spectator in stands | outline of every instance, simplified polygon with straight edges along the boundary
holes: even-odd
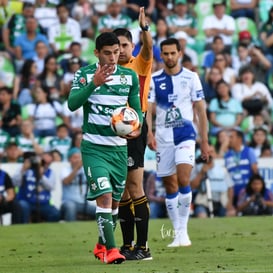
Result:
[[[21,163],[22,161],[21,152],[16,142],[12,139],[11,139],[9,143],[5,146],[5,150],[4,157],[0,159],[2,163]]]
[[[209,68],[211,68],[214,64],[215,60],[215,56],[216,54],[224,52],[224,48],[225,48],[222,37],[217,35],[213,37],[213,38],[211,46],[211,50],[208,51],[204,53],[202,67],[204,69],[205,75]]]
[[[93,10],[91,2],[87,0],[78,0],[73,6],[71,10],[71,14],[72,18],[73,18],[79,22],[81,30],[82,37],[90,37],[88,38],[94,37],[94,32],[96,28],[98,18],[94,14],[94,10]]]
[[[75,73],[80,69],[81,65],[81,59],[77,57],[72,57],[68,60],[69,66],[69,67],[68,71],[64,73],[63,77],[64,87],[64,91],[62,95],[63,100],[65,100],[67,99],[71,88],[71,84],[74,78]]]
[[[255,10],[257,7],[259,1],[257,0],[243,0],[245,1],[237,0],[230,0],[230,15],[234,18],[242,17],[246,17],[252,19],[255,23],[256,21]]]
[[[264,46],[266,47],[266,43],[268,35],[271,33],[273,33],[273,5],[268,12],[268,17],[267,21],[262,24],[259,33],[260,31],[260,35],[259,35],[263,45]]]
[[[229,52],[231,52],[232,42],[232,37],[234,33],[235,29],[235,22],[234,18],[229,15],[226,14],[226,1],[218,0],[214,0],[213,3],[213,14],[211,15],[207,15],[204,20],[203,25],[203,29],[205,33],[206,37],[206,47],[208,50],[211,46],[212,41],[214,36],[220,36],[223,38],[223,42],[225,46],[225,49]]]
[[[3,29],[3,27],[10,17],[12,13],[12,11],[10,7],[10,1],[6,0],[2,0],[0,3],[0,33],[2,33]],[[0,50],[3,50],[4,48],[3,43],[2,45],[3,41],[2,34],[0,37]]]
[[[1,125],[1,121],[0,124],[0,141],[1,139],[0,144],[0,159],[1,161],[4,155],[5,157],[5,149],[10,140],[10,136],[6,131],[2,130]]]
[[[232,68],[235,70],[236,74],[236,78],[237,78],[239,73],[239,69],[243,66],[249,64],[251,60],[251,58],[249,55],[249,50],[248,46],[243,43],[240,42],[237,46],[236,49],[236,53],[231,56],[232,60]]]
[[[31,121],[34,125],[34,136],[39,137],[56,136],[56,119],[59,115],[60,118],[62,114],[62,105],[58,102],[56,100],[52,101],[49,99],[49,95],[44,89],[40,87],[36,87],[34,91],[34,99],[35,99],[34,103],[27,105],[27,109],[29,117]]]
[[[65,95],[65,85],[63,79],[63,77],[58,74],[58,66],[56,57],[53,55],[49,55],[45,58],[44,65],[44,69],[37,79],[37,85],[39,86],[48,92],[50,100],[55,100],[60,101]]]
[[[229,147],[229,134],[228,130],[223,129],[223,130],[218,131],[217,135],[216,133],[216,138],[214,148],[215,146],[216,157],[219,158],[223,158],[226,152],[228,151]]]
[[[69,133],[72,137],[75,133],[80,132],[81,134],[82,130],[81,127],[83,123],[83,111],[82,107],[81,107],[73,112],[69,110],[67,103],[67,99],[63,104],[63,122],[65,123],[69,130]]]
[[[174,38],[176,38],[179,42],[180,46],[184,56],[182,58],[185,62],[185,56],[188,56],[192,65],[191,71],[198,71],[198,56],[195,50],[194,50],[188,46],[188,43],[189,37],[187,33],[183,31],[179,31],[174,34]],[[184,64],[183,66],[185,66]]]
[[[55,6],[54,2],[56,3],[60,1],[37,0],[36,0],[35,8],[35,10],[34,15],[38,22],[45,31],[46,34],[48,29],[48,28],[56,22],[57,15],[56,8],[56,4]]]
[[[271,145],[266,145],[268,146],[263,146],[261,149],[261,153],[260,158],[271,158],[273,157],[273,153]]]
[[[48,44],[47,44],[42,41],[37,41],[35,47],[35,54],[33,58],[32,58],[35,62],[37,66],[37,72],[38,74],[42,73],[42,72],[44,68],[44,64],[46,56],[50,53],[49,52],[50,48]]]
[[[62,218],[66,221],[74,221],[78,219],[78,215],[80,214],[89,219],[95,219],[96,204],[92,201],[86,201],[87,189],[88,189],[86,177],[85,177],[83,168],[82,163],[81,153],[79,148],[73,147],[75,148],[70,149],[68,153],[69,166],[63,168],[61,174],[62,188],[63,190],[61,210],[62,214]]]
[[[240,128],[234,128],[230,130],[229,151],[224,155],[225,165],[232,179],[232,186],[229,187],[228,192],[228,196],[227,215],[232,216],[236,215],[236,207],[240,190],[244,188],[253,174],[258,174],[258,170],[257,157],[256,157],[253,149],[248,146],[244,143],[244,135]]]
[[[249,180],[248,185],[240,191],[237,204],[237,210],[240,215],[254,216],[261,215],[273,215],[273,194],[270,190],[266,188],[266,185],[263,177],[258,174],[254,174]]]
[[[148,199],[149,200],[150,212],[150,218],[153,219],[159,218],[163,218],[167,217],[167,213],[165,201],[166,192],[163,183],[162,179],[159,177],[157,177],[156,172],[152,171],[150,171],[146,179],[145,187],[145,191]]]
[[[156,22],[156,32],[154,37],[153,38],[156,46],[160,47],[160,43],[164,40],[168,38],[170,35],[169,33],[167,24],[165,18],[158,18]]]
[[[132,19],[122,11],[122,5],[120,0],[112,0],[108,7],[108,14],[101,16],[98,20],[98,24],[97,28],[100,33],[105,32],[110,32],[119,27],[120,28],[124,28],[128,29],[131,27]]]
[[[0,217],[2,220],[1,216],[6,213],[11,213],[12,215],[12,224],[16,224],[20,223],[20,207],[16,199],[15,187],[13,185],[11,178],[9,174],[3,170],[0,169]]]
[[[80,148],[81,146],[82,136],[82,132],[78,132],[74,133],[72,137],[72,141],[71,148],[75,147]]]
[[[243,108],[247,111],[248,115],[254,115],[262,111],[267,116],[267,120],[270,120],[269,114],[272,108],[273,100],[268,89],[264,83],[256,81],[254,72],[251,67],[247,65],[242,67],[239,72],[239,82],[234,85],[231,89],[233,97],[238,100],[242,102]]]
[[[247,46],[248,47],[252,46],[253,42],[251,33],[247,30],[243,30],[238,33],[238,40],[240,44],[243,44]]]
[[[265,83],[263,84],[267,85],[269,76],[272,76],[273,68],[273,62],[272,64],[270,57],[269,59],[267,55],[265,55],[261,47],[256,45],[252,45],[249,49],[249,55],[251,59],[250,58],[249,66],[252,68],[255,75],[255,79],[260,82]]]
[[[80,67],[85,66],[89,63],[84,60],[83,60],[81,56],[82,54],[82,47],[81,43],[77,42],[72,42],[70,45],[69,52],[64,55],[59,62],[59,65],[62,71],[62,75],[69,71],[69,60],[73,57],[75,57],[80,59]]]
[[[106,14],[107,14],[107,10],[108,6],[112,1],[113,0],[107,0],[103,1],[99,0],[92,0],[92,4],[95,15],[98,20],[98,17],[102,16]]]
[[[153,21],[155,21],[156,12],[155,7],[155,2],[157,1],[151,0],[127,0],[123,1],[125,2],[126,13],[132,20],[133,21],[138,20],[139,16],[139,11],[141,7],[144,7],[145,12],[146,16],[152,18]],[[117,0],[119,1],[121,0]]]
[[[216,66],[220,69],[222,76],[223,79],[232,87],[236,81],[236,74],[235,70],[231,67],[229,63],[230,59],[230,55],[227,53],[225,53],[221,52],[223,53],[218,53],[215,55],[214,64]],[[209,70],[210,69],[205,70],[208,72]]]
[[[39,41],[43,41],[47,46],[48,44],[48,40],[46,36],[42,34],[36,32],[37,26],[38,26],[37,21],[34,17],[29,17],[27,18],[26,19],[26,28],[25,33],[22,34],[17,37],[16,38],[14,42],[16,63],[16,71],[20,71],[23,63],[26,59],[33,59],[35,55],[35,49],[36,43]]]
[[[62,162],[62,157],[61,153],[56,149],[54,149],[50,151],[50,155],[51,154],[53,158],[53,162]]]
[[[26,105],[33,102],[32,90],[36,82],[38,74],[37,67],[37,66],[34,60],[28,59],[26,59],[21,69],[21,73],[20,74],[16,76],[14,83],[13,94],[14,99],[22,106]]]
[[[161,18],[165,18],[170,15],[172,14],[173,6],[173,1],[163,0],[157,0],[155,4],[156,6],[157,15],[157,19],[161,17]]]
[[[15,54],[14,42],[16,38],[17,37],[25,32],[26,23],[25,25],[26,18],[27,18],[34,15],[35,8],[33,4],[25,2],[23,5],[22,12],[21,14],[14,13],[9,19],[6,23],[3,28],[3,34],[2,32],[3,38],[4,48],[12,55],[10,56],[14,56]],[[39,33],[43,32],[42,28],[39,25],[38,30]]]
[[[22,168],[19,168],[13,177],[13,183],[20,188],[19,189],[17,197],[21,208],[22,216],[21,223],[28,223],[35,220],[39,222],[39,221],[44,220],[50,222],[56,222],[60,220],[60,213],[58,209],[54,206],[50,204],[51,192],[55,186],[55,176],[52,169],[49,168],[49,166],[52,162],[52,156],[48,153],[44,153],[42,157],[38,157],[35,153],[25,153]]]
[[[222,79],[222,73],[219,67],[215,65],[211,67],[205,78],[203,78],[202,83],[203,88],[206,102],[208,103],[214,98],[216,98],[216,83]]]
[[[211,126],[211,135],[215,135],[219,130],[225,129],[229,129],[235,127],[240,126],[243,118],[243,110],[241,102],[231,96],[230,88],[229,84],[223,80],[218,81],[216,85],[216,98],[214,98],[210,101],[208,109],[209,113],[209,119]]]
[[[21,155],[22,157],[25,152],[33,152],[37,154],[37,155],[41,155],[43,152],[42,143],[42,139],[38,137],[35,137],[33,131],[33,123],[29,120],[23,120],[21,124],[21,134],[20,134],[15,137],[15,141],[20,151],[20,157]]]
[[[186,0],[175,0],[174,3],[174,9],[172,14],[166,17],[168,28],[169,33],[174,35],[175,33],[179,31],[183,31],[188,34],[189,38],[190,40],[191,38],[191,43],[194,44],[194,38],[197,34],[197,23],[196,18],[193,17],[188,11],[188,5]]]
[[[210,144],[210,160],[207,162],[200,162],[199,157],[197,157],[195,166],[194,166],[191,177],[191,185],[192,189],[196,190],[196,194],[193,202],[194,206],[194,215],[199,218],[205,218],[212,214],[215,216],[220,216],[222,217],[226,215],[226,209],[228,197],[227,195],[231,180],[230,176],[222,162],[216,159],[222,159],[223,157],[216,153],[214,146]],[[211,194],[212,201],[212,205],[210,208],[209,202],[209,198]]]
[[[20,133],[21,115],[21,108],[19,104],[13,101],[13,94],[12,89],[6,86],[4,86],[0,88],[0,114],[1,118],[0,122],[2,129],[8,133],[11,137],[13,137]]]
[[[249,146],[253,148],[256,156],[258,159],[261,155],[263,147],[271,146],[270,142],[269,141],[269,134],[268,127],[265,125],[261,125],[263,126],[255,127],[253,130],[251,139],[249,143]],[[271,148],[272,150],[272,147]]]
[[[60,152],[62,157],[62,161],[67,161],[68,157],[68,153],[71,146],[72,139],[71,138],[69,135],[69,131],[67,126],[63,123],[57,126],[57,131],[56,136],[52,137],[53,138],[49,141],[47,149],[49,151],[51,151],[55,149],[59,151]]]
[[[251,140],[253,132],[254,129],[260,127],[265,126],[263,125],[267,126],[268,130],[268,132],[271,132],[272,128],[272,122],[268,123],[267,121],[267,117],[261,112],[260,112],[251,116],[245,117],[244,122],[243,120],[242,128],[244,131],[245,135],[245,139],[248,144]],[[268,136],[270,143],[273,143],[273,136],[270,134],[268,134]]]
[[[74,19],[69,17],[69,11],[67,7],[64,3],[60,3],[62,4],[58,4],[56,8],[57,8],[58,22],[52,25],[48,28],[48,37],[50,45],[54,53],[58,55],[62,54],[68,51],[69,49],[70,44],[74,41],[79,42],[81,42],[81,31],[79,23]]]

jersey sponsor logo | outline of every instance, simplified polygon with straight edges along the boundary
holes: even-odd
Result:
[[[161,83],[159,86],[160,89],[162,90],[166,90],[166,83]]]
[[[176,101],[178,96],[176,95],[178,94],[168,94],[168,102],[172,102]]]
[[[79,81],[82,85],[86,85],[86,79],[83,77],[82,76],[79,80]]]
[[[100,190],[101,190],[105,189],[110,188],[110,184],[108,178],[106,177],[100,177],[97,179],[97,183]]]
[[[130,89],[128,88],[119,88],[119,93],[129,93]]]

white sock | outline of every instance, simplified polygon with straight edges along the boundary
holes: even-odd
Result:
[[[180,230],[182,231],[186,231],[187,233],[187,227],[190,213],[191,207],[192,196],[192,192],[190,192],[185,194],[179,193],[178,198],[179,206],[178,210],[179,212],[179,216]]]
[[[178,233],[180,226],[179,220],[178,203],[178,193],[175,197],[171,198],[165,198],[166,207],[167,209],[168,215],[172,223],[174,230],[175,234],[179,234]]]

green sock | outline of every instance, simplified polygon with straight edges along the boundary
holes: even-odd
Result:
[[[118,208],[113,210],[112,211],[113,228],[113,231],[115,231],[117,223],[118,215]]]
[[[100,213],[96,213],[96,219],[98,227],[99,233],[99,243],[105,245],[107,249],[115,248],[116,246],[114,236],[113,228],[113,224],[112,213],[110,212],[98,212]]]

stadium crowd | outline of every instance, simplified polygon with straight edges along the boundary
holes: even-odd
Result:
[[[27,223],[31,221],[73,221],[77,219],[94,219],[96,205],[85,201],[86,187],[80,156],[81,126],[83,119],[82,109],[71,112],[66,104],[75,72],[81,67],[98,61],[93,53],[95,39],[98,34],[118,28],[127,28],[132,32],[135,45],[134,55],[138,54],[142,44],[141,30],[138,24],[138,10],[143,5],[154,41],[153,51],[154,57],[153,72],[164,67],[160,55],[160,43],[168,37],[173,37],[179,40],[184,56],[181,60],[183,66],[198,73],[202,81],[207,107],[211,153],[211,162],[197,162],[192,173],[191,185],[195,192],[192,216],[206,217],[213,213],[217,216],[256,214],[272,214],[273,200],[272,192],[267,190],[263,178],[258,174],[257,161],[260,157],[272,157],[273,153],[273,72],[273,2],[264,0],[237,1],[201,0],[148,1],[114,0],[99,1],[95,0],[63,1],[59,0],[15,1],[0,0],[0,26],[2,34],[0,38],[0,149],[1,163],[22,163],[22,166],[12,178],[5,171],[0,171],[0,214],[12,212],[12,223]],[[155,173],[151,171],[144,180],[145,189],[151,204],[153,218],[166,216],[162,183]],[[50,168],[51,162],[69,162],[68,167],[64,169],[61,175],[64,196],[61,208],[56,208],[51,202],[50,194],[54,186],[54,174]],[[207,178],[209,178],[212,196],[213,210],[207,199]],[[217,159],[221,159],[226,163],[218,166]],[[154,154],[147,151],[147,157],[154,158]],[[196,153],[197,159],[199,150],[197,146]],[[34,183],[39,180],[39,187]]]

